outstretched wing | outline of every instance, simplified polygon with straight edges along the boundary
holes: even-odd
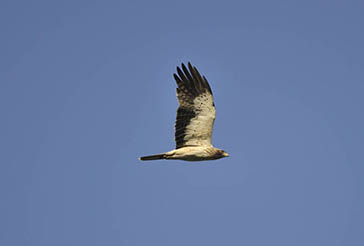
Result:
[[[207,80],[205,77],[200,75],[197,69],[189,63],[188,64],[189,71],[182,62],[182,70],[177,66],[177,71],[178,75],[174,73],[174,77],[178,86],[177,91],[177,95],[179,106],[177,112],[175,127],[175,133],[176,149],[188,146],[211,146],[212,131],[216,113],[214,105],[212,92]]]

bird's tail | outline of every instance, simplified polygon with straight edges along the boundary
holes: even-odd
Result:
[[[140,157],[139,160],[146,161],[153,160],[166,159],[165,156],[164,152],[163,154],[159,154],[147,156]]]

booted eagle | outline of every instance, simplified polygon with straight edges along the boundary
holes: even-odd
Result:
[[[177,66],[177,74],[173,74],[177,84],[177,95],[179,106],[177,110],[177,115],[175,125],[175,135],[176,149],[165,153],[141,157],[138,159],[145,161],[149,160],[168,159],[175,159],[189,161],[201,161],[218,159],[230,156],[226,152],[220,149],[213,147],[212,142],[212,133],[216,112],[211,89],[205,76],[201,76],[197,69],[188,62],[188,70],[182,62],[181,66],[182,70]]]

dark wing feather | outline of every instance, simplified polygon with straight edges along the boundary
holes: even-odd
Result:
[[[182,62],[182,70],[177,66],[177,74],[173,74],[178,86],[177,91],[177,96],[179,104],[179,109],[178,107],[175,128],[175,134],[176,148],[179,148],[187,146],[211,146],[211,140],[214,121],[216,112],[214,107],[212,91],[205,77],[200,75],[197,69],[188,62],[188,70]]]

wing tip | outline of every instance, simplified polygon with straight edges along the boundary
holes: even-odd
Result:
[[[208,81],[204,75],[201,75],[196,67],[192,65],[190,61],[187,62],[187,68],[185,64],[185,63],[182,62],[180,68],[178,65],[177,68],[177,75],[176,73],[172,74],[177,82],[179,81],[184,83],[184,85],[190,87],[189,89],[193,91],[196,93],[207,92],[213,95],[212,90],[208,82]],[[192,81],[196,81],[198,83],[196,83]]]

